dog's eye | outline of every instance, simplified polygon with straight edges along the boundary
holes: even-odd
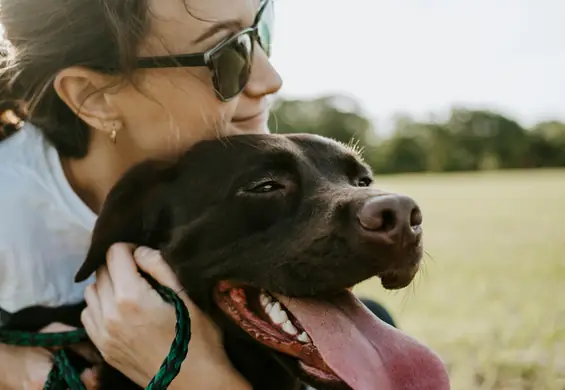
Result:
[[[358,178],[357,185],[359,187],[370,187],[373,181],[370,177],[363,177],[359,179]]]
[[[247,192],[260,194],[261,193],[267,193],[272,192],[286,188],[282,185],[283,184],[270,180],[272,181],[268,181],[262,182],[248,189]]]

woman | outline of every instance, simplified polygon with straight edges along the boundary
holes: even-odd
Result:
[[[72,2],[65,0],[0,0],[0,20],[5,30],[5,55],[0,68],[1,107],[13,107],[17,100],[25,101],[28,119],[24,126],[0,144],[0,308],[11,312],[33,304],[58,305],[86,298],[88,306],[81,318],[90,338],[107,361],[144,388],[158,369],[169,348],[174,333],[175,313],[136,272],[138,266],[163,284],[179,290],[178,282],[157,251],[118,244],[108,252],[108,265],[85,284],[72,284],[73,277],[85,256],[94,222],[107,193],[125,170],[145,158],[175,155],[200,140],[231,134],[266,132],[270,96],[281,88],[281,79],[268,61],[273,10],[271,0],[107,0]],[[250,387],[227,360],[218,329],[183,295],[191,315],[193,335],[186,362],[170,389],[245,389]],[[0,389],[40,389],[51,367],[50,353],[41,349],[0,345]],[[82,379],[91,384],[95,373],[87,371]],[[1,119],[6,123],[14,120],[7,112]],[[56,323],[44,331],[62,329]],[[4,128],[14,130],[14,123]]]
[[[86,330],[105,358],[141,386],[146,386],[167,353],[174,333],[175,314],[136,272],[136,264],[162,283],[178,289],[176,280],[159,255],[146,248],[135,248],[116,244],[108,253],[108,267],[96,273],[96,283],[73,285],[72,278],[85,256],[93,223],[107,193],[125,170],[145,158],[173,155],[200,140],[220,135],[266,132],[270,96],[281,88],[281,79],[268,61],[272,5],[254,0],[106,0],[71,2],[64,0],[0,0],[0,20],[5,30],[5,56],[1,68],[1,100],[23,99],[28,103],[29,119],[22,129],[0,144],[0,307],[10,312],[32,304],[59,304],[86,298],[88,305],[82,317]],[[226,389],[250,388],[227,360],[218,331],[184,296],[193,319],[193,335],[186,363],[171,388]],[[0,389],[40,388],[51,366],[50,355],[42,349],[0,346]],[[252,27],[261,6],[258,33]]]

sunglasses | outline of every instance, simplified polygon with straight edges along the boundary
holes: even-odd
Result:
[[[212,74],[212,80],[216,95],[221,101],[227,102],[242,92],[249,80],[254,56],[254,43],[257,42],[267,55],[271,55],[271,38],[274,19],[274,9],[273,0],[263,0],[260,6],[253,25],[224,40],[206,52],[200,53],[166,56],[144,57],[137,60],[138,67],[143,69],[177,67],[208,67]]]

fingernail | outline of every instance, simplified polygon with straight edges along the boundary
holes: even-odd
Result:
[[[117,258],[119,255],[120,257],[120,246],[122,246],[118,243],[115,243],[111,245],[108,252],[108,256],[111,258]]]
[[[141,246],[134,251],[134,256],[137,258],[142,258],[150,255],[154,252],[156,252],[152,249],[147,247]]]

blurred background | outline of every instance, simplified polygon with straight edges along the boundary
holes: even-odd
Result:
[[[347,0],[278,0],[273,62],[285,83],[269,122],[272,132],[313,132],[364,147],[364,156],[376,172],[378,187],[411,195],[418,200],[424,211],[426,257],[423,269],[412,286],[398,292],[385,292],[376,279],[358,286],[357,293],[375,298],[389,308],[402,329],[435,349],[448,364],[454,390],[487,389],[565,389],[565,27],[565,1],[559,0]]]

